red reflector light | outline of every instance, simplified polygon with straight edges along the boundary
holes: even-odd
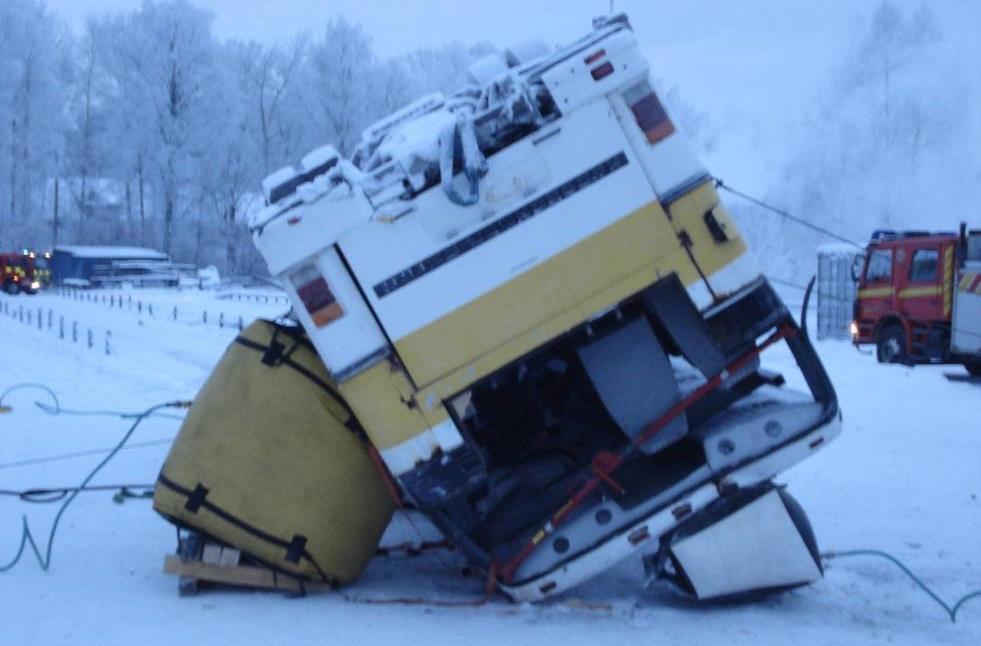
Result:
[[[675,128],[659,99],[647,81],[642,81],[625,91],[623,96],[634,115],[636,121],[650,143],[655,144],[675,133]]]
[[[601,49],[585,57],[584,61],[586,65],[590,65],[596,62],[606,55],[605,49]]]
[[[628,536],[628,540],[632,545],[636,545],[650,538],[650,534],[648,528],[645,526],[633,532]]]
[[[672,509],[672,513],[676,520],[680,520],[685,517],[691,514],[692,510],[692,507],[690,503],[684,503]]]
[[[290,279],[300,299],[316,326],[321,327],[343,316],[343,310],[333,294],[327,282],[314,264],[307,264],[291,275]]]
[[[611,62],[607,61],[601,65],[591,70],[591,75],[594,80],[598,81],[611,74],[615,70]]]

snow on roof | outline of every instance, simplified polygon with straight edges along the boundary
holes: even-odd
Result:
[[[860,254],[864,251],[863,250],[851,244],[843,243],[826,243],[817,247],[817,251],[819,255],[845,255],[850,256]]]
[[[119,258],[124,259],[144,259],[169,260],[167,254],[148,248],[117,246],[72,246],[58,245],[53,250],[71,254],[77,257],[105,259]]]

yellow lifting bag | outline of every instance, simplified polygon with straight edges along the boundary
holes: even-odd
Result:
[[[194,401],[161,470],[152,502],[155,510],[179,526],[191,528],[237,548],[276,569],[299,576],[336,583],[347,583],[359,576],[374,553],[394,510],[384,481],[371,460],[356,421],[335,388],[319,358],[301,330],[259,320],[248,327],[226,351]]]

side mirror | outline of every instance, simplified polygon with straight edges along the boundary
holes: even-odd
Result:
[[[957,263],[958,267],[963,268],[967,259],[968,251],[967,227],[966,222],[961,222],[959,229],[957,256]]]
[[[851,266],[851,274],[852,280],[857,282],[861,274],[865,259],[865,255],[863,253],[862,255],[856,254],[853,258]]]

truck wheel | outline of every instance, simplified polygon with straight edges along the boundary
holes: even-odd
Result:
[[[906,340],[905,333],[901,326],[897,325],[888,325],[879,332],[877,340],[877,360],[881,363],[900,363],[905,361],[906,357]]]
[[[976,361],[971,361],[965,362],[964,366],[970,375],[981,377],[981,359]]]
[[[9,294],[14,295],[18,294],[20,290],[18,283],[10,282],[5,285],[4,290]]]

